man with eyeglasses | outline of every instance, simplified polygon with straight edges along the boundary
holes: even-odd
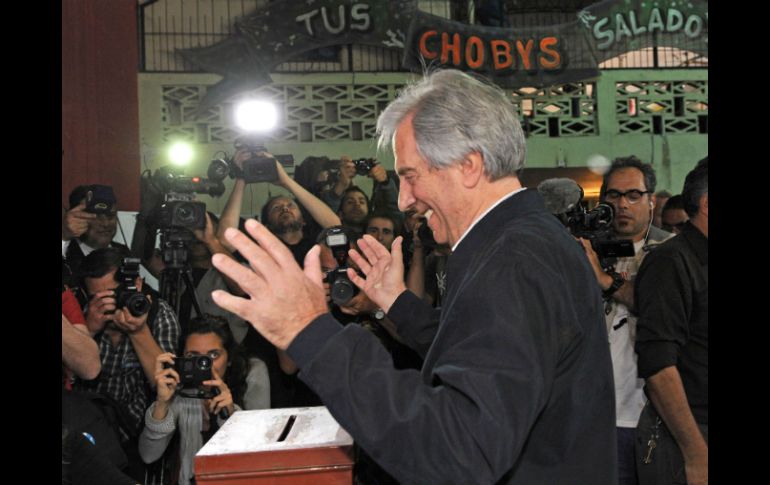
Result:
[[[619,485],[636,485],[634,445],[635,431],[640,414],[645,402],[642,379],[637,378],[636,356],[634,350],[636,323],[633,288],[636,273],[649,248],[673,236],[652,225],[655,197],[656,176],[652,166],[643,162],[634,156],[616,158],[604,176],[600,194],[602,202],[609,204],[614,208],[613,233],[616,238],[633,240],[635,253],[633,257],[618,258],[613,266],[607,267],[607,261],[600,261],[589,241],[581,239],[584,248],[595,274],[605,301],[605,318],[609,339],[614,374],[617,426],[619,479]]]

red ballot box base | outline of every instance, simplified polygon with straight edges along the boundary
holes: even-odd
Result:
[[[196,483],[203,485],[287,484],[353,484],[353,441],[349,434],[336,423],[325,407],[312,407],[246,411],[236,412],[199,452],[195,458],[195,471]]]

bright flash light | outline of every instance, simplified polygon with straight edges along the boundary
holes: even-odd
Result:
[[[190,144],[183,142],[176,142],[169,148],[168,155],[171,162],[178,166],[187,166],[193,157],[193,150]]]
[[[278,117],[278,112],[276,106],[268,101],[254,100],[250,100],[239,103],[236,107],[235,112],[235,120],[238,127],[247,132],[264,132],[270,130],[277,125]]]

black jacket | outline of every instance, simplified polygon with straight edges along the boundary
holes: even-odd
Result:
[[[401,295],[388,313],[409,345],[426,357],[422,371],[394,369],[389,356],[374,337],[356,326],[341,327],[330,315],[321,316],[299,334],[287,351],[301,369],[299,376],[318,394],[334,416],[372,458],[402,483],[615,484],[616,478],[615,406],[611,362],[599,290],[582,247],[545,208],[539,193],[526,189],[498,205],[469,232],[449,259],[447,270],[447,294],[440,315],[408,291]]]

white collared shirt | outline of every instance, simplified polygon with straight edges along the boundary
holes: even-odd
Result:
[[[460,243],[477,223],[483,219],[487,214],[500,204],[509,198],[518,193],[526,189],[526,187],[522,187],[517,189],[502,197],[498,200],[473,221],[453,246],[452,251],[454,252]]]

